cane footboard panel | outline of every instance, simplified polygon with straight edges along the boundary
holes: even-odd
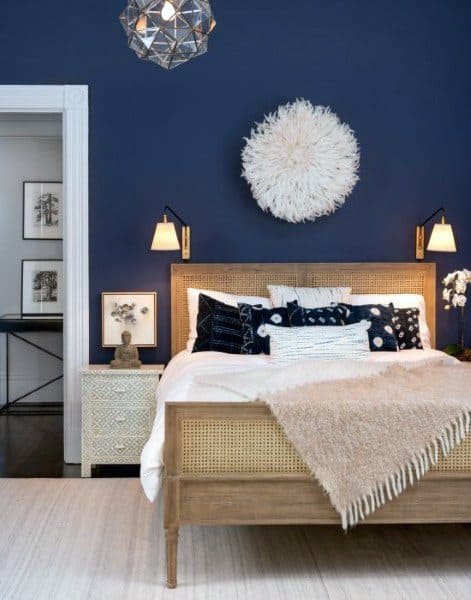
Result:
[[[181,473],[185,475],[248,474],[309,474],[306,466],[286,437],[278,423],[272,416],[265,419],[186,419],[182,421],[182,440]],[[445,457],[441,456],[438,463],[432,470],[443,472],[471,472],[471,435],[466,440]]]

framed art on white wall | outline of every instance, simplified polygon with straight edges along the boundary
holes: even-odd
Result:
[[[118,347],[122,342],[121,338],[123,331],[130,331],[132,338],[132,344],[141,347],[157,347],[157,325],[156,321],[157,307],[157,292],[102,292],[102,347]]]
[[[63,262],[60,260],[47,260],[25,259],[22,264],[21,314],[25,316],[52,316],[61,317],[63,313]]]
[[[62,182],[39,182],[25,181],[23,185],[23,239],[40,240],[62,240],[63,236],[63,186]]]

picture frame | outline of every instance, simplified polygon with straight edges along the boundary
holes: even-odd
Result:
[[[21,278],[21,312],[22,316],[31,317],[53,317],[62,318],[63,314],[63,299],[64,295],[63,268],[63,261],[56,259],[22,259]]]
[[[23,240],[63,240],[63,183],[59,181],[23,181]]]
[[[117,347],[122,344],[121,336],[124,330],[130,331],[132,336],[131,344],[143,348],[157,347],[157,292],[102,292],[101,296],[102,304],[102,348]]]

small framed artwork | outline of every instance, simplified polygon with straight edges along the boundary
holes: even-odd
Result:
[[[32,182],[26,181],[23,185],[23,239],[28,240],[61,240],[63,236],[63,184],[60,182]]]
[[[28,316],[35,317],[44,316],[61,317],[63,314],[63,264],[62,260],[26,259],[22,261],[22,271],[21,312],[23,316]]]
[[[157,325],[156,321],[157,309],[157,292],[102,292],[102,347],[116,347],[123,343],[121,339],[123,331],[129,331],[132,336],[131,344],[140,347],[157,347]]]

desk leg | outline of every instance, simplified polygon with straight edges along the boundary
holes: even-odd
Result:
[[[10,369],[10,337],[9,333],[6,333],[6,388],[5,386],[6,392],[6,402],[3,408],[8,409],[10,405],[10,383],[9,379]]]

